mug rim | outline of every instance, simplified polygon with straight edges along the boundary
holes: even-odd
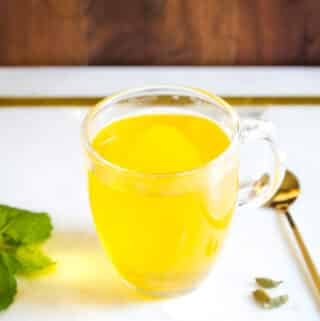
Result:
[[[84,148],[92,158],[104,166],[111,168],[124,174],[148,177],[157,177],[180,176],[193,174],[208,167],[221,162],[225,159],[236,144],[239,138],[239,118],[232,106],[220,97],[213,93],[203,89],[189,86],[173,85],[151,85],[149,86],[137,87],[129,89],[125,89],[114,93],[104,98],[88,111],[82,122],[81,131],[81,138]],[[183,91],[186,95],[193,96],[207,101],[211,105],[215,105],[221,107],[227,111],[232,121],[232,133],[230,137],[230,144],[225,150],[216,157],[199,166],[186,170],[167,172],[162,173],[156,172],[152,172],[150,173],[127,168],[108,160],[104,158],[97,152],[93,146],[89,136],[89,127],[90,123],[101,110],[122,100],[142,96],[147,96],[147,93],[156,95],[165,94],[167,90],[168,95],[174,95],[173,91]]]

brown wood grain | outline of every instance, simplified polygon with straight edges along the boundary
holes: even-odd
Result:
[[[286,64],[293,65],[302,64],[307,65],[320,64],[320,0],[129,0],[0,0],[0,65],[107,65],[112,64],[183,65],[187,64],[200,65],[273,65]]]

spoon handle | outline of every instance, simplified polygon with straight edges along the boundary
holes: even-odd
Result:
[[[301,252],[307,267],[310,273],[315,286],[317,289],[320,294],[320,277],[316,267],[304,242],[300,232],[293,218],[289,212],[290,211],[285,211],[285,215],[293,232],[294,235]]]

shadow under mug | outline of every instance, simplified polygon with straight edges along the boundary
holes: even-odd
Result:
[[[82,134],[88,168],[88,187],[90,203],[98,235],[110,259],[124,281],[138,289],[153,295],[173,295],[193,289],[207,274],[222,244],[236,206],[248,204],[258,206],[268,201],[277,189],[283,177],[284,167],[274,142],[272,126],[268,122],[252,119],[244,119],[240,121],[236,112],[228,103],[213,94],[201,89],[179,86],[155,86],[125,90],[107,97],[88,113],[83,123]],[[109,124],[121,118],[147,114],[172,114],[197,115],[211,120],[220,126],[230,138],[230,146],[216,158],[198,168],[174,173],[144,173],[124,168],[105,159],[94,149],[92,142],[99,131]],[[269,178],[263,188],[254,189],[259,179],[239,183],[240,146],[249,141],[257,141],[265,144],[271,150],[270,168],[260,173],[260,178],[266,174]],[[251,152],[256,161],[260,163],[259,153]]]

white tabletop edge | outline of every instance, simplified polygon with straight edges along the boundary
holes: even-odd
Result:
[[[170,84],[194,86],[204,88],[220,95],[233,96],[320,96],[320,67],[197,67],[186,66],[176,67],[133,67],[107,66],[105,67],[0,67],[0,97],[72,97],[76,96],[87,97],[104,96],[121,89],[126,88],[160,84]]]

